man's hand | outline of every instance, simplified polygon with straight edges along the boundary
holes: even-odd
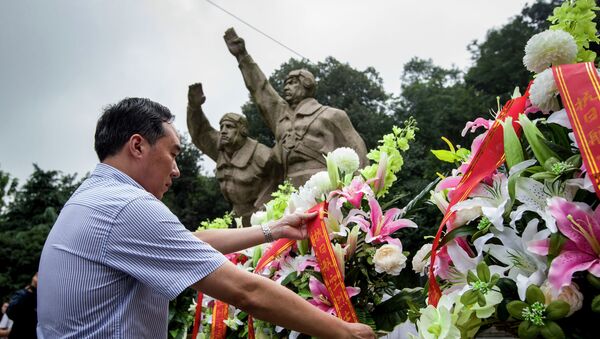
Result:
[[[202,85],[201,83],[197,83],[190,85],[188,91],[188,104],[193,107],[197,107],[202,105],[206,100],[206,98],[203,92]]]
[[[374,339],[377,337],[376,336],[374,332],[370,326],[364,324],[358,323],[348,323],[349,330],[350,334],[349,338],[364,339],[362,338],[370,339]]]
[[[307,223],[317,216],[317,212],[313,212],[311,213],[296,213],[284,216],[284,217],[274,222],[270,225],[271,231],[275,239],[285,238],[299,240],[308,238]]]
[[[235,56],[239,60],[243,56],[247,54],[244,41],[243,39],[239,37],[233,28],[228,28],[224,35],[224,39],[231,54]]]

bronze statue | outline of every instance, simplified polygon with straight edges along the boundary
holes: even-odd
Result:
[[[232,27],[225,32],[224,38],[230,53],[236,57],[246,85],[259,109],[264,120],[276,137],[276,153],[284,168],[284,177],[289,178],[293,185],[297,187],[303,184],[315,173],[326,169],[326,163],[323,155],[339,147],[350,147],[357,152],[361,161],[361,167],[367,164],[365,143],[353,126],[346,113],[342,110],[322,105],[314,97],[316,84],[314,76],[308,70],[302,69],[293,71],[288,74],[283,91],[283,98],[277,93],[261,70],[246,51],[244,40],[238,36]]]
[[[282,181],[281,168],[277,162],[272,149],[247,136],[247,120],[243,115],[232,113],[224,114],[220,121],[220,131],[215,130],[210,124],[201,107],[206,100],[200,83],[189,86],[187,114],[187,124],[193,143],[204,153],[216,162],[216,174],[222,194],[233,206],[235,215],[242,218],[243,226],[250,226],[250,216],[271,198],[270,193],[276,189],[278,183]]]

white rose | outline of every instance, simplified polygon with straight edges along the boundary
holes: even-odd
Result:
[[[432,247],[432,243],[425,244],[417,251],[412,260],[413,271],[420,274],[422,277],[426,274],[430,261],[424,258],[431,252]]]
[[[545,296],[545,301],[546,305],[550,304],[551,302],[556,300],[560,300],[564,301],[568,303],[570,307],[569,314],[568,312],[567,317],[571,316],[575,312],[582,308],[583,300],[584,299],[583,295],[579,290],[578,285],[574,282],[567,286],[563,287],[558,295],[553,291],[547,280],[540,288]]]
[[[380,273],[384,272],[391,275],[398,275],[401,271],[406,265],[407,258],[403,255],[402,250],[399,246],[394,245],[390,244],[385,244],[377,250],[373,258],[374,263],[376,272]]]
[[[346,147],[342,147],[334,150],[331,154],[332,159],[340,170],[345,173],[354,173],[358,168],[360,164],[359,156],[353,149]]]

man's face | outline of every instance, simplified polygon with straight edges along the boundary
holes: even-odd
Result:
[[[303,85],[300,82],[298,77],[289,77],[285,82],[283,92],[285,100],[290,104],[296,104],[303,100],[307,96],[307,92]]]
[[[179,177],[180,173],[176,161],[176,156],[180,153],[181,149],[180,141],[177,133],[174,127],[168,123],[163,123],[163,127],[165,131],[165,135],[158,139],[154,145],[147,144],[148,150],[142,160],[147,170],[139,180],[141,185],[149,192],[160,200],[172,184],[173,178]]]
[[[224,148],[228,147],[235,150],[240,144],[242,139],[242,135],[240,133],[238,125],[232,121],[228,120],[223,120],[220,125],[220,133],[219,148]]]

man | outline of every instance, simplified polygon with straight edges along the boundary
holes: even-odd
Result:
[[[367,165],[366,148],[364,142],[353,126],[346,113],[338,109],[322,105],[313,97],[315,92],[316,84],[314,76],[306,69],[296,70],[289,73],[284,85],[283,99],[276,92],[263,73],[247,52],[244,41],[231,28],[226,31],[224,37],[229,51],[236,57],[246,85],[268,126],[274,134],[286,177],[297,187],[305,183],[314,173],[326,170],[326,163],[323,155],[339,147],[349,147],[355,150],[359,156],[362,166]]]
[[[7,339],[11,329],[13,321],[7,316],[6,311],[9,305],[9,301],[5,301],[2,305],[2,318],[0,321],[0,339]]]
[[[95,136],[95,149],[101,162],[64,206],[45,243],[40,262],[38,300],[38,335],[42,338],[161,338],[167,337],[168,302],[189,287],[236,306],[258,318],[317,337],[356,338],[375,338],[369,326],[348,323],[323,313],[289,290],[268,279],[238,269],[222,255],[278,238],[302,239],[307,237],[305,222],[315,215],[293,214],[269,225],[237,229],[208,230],[194,234],[188,231],[160,200],[179,173],[176,161],[181,146],[177,133],[171,122],[173,117],[167,108],[148,99],[128,98],[106,109],[98,121]]]
[[[272,149],[248,137],[246,118],[242,115],[234,113],[227,113],[220,119],[220,131],[215,130],[210,124],[202,109],[202,105],[206,100],[200,83],[189,86],[188,92],[187,125],[191,135],[192,141],[201,151],[216,162],[216,174],[222,194],[233,206],[234,213],[242,218],[242,222],[245,227],[250,226],[250,218],[252,214],[270,200],[270,195],[281,181],[281,169],[276,162]]]
[[[36,339],[37,310],[36,301],[36,293],[38,285],[38,273],[36,272],[33,276],[30,283],[24,288],[18,291],[12,296],[8,307],[5,314],[13,321],[12,327],[8,335],[8,339]]]

